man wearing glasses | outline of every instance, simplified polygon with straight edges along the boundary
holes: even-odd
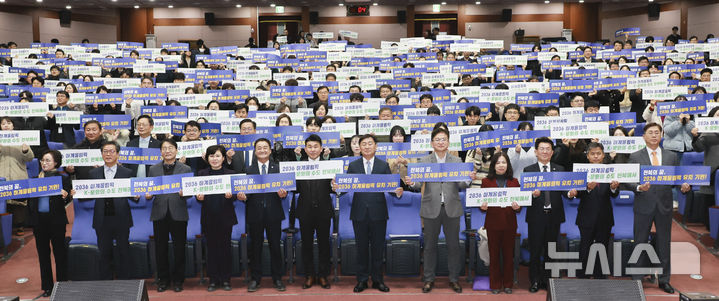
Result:
[[[160,148],[162,142],[155,139],[151,136],[154,126],[154,122],[151,116],[147,115],[142,115],[137,118],[135,127],[139,137],[136,137],[128,142],[126,146],[128,147],[151,148]],[[143,178],[148,174],[150,165],[142,164],[127,164],[127,167],[131,169],[134,177]]]

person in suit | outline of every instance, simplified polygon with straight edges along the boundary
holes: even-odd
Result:
[[[68,148],[76,144],[75,135],[74,131],[80,127],[76,124],[57,124],[56,119],[53,113],[48,112],[47,126],[51,131],[51,137],[48,137],[53,141],[63,143],[64,147]],[[58,91],[56,94],[56,105],[51,105],[49,110],[56,111],[81,111],[83,106],[73,106],[69,105],[70,95],[67,91]]]
[[[483,202],[479,209],[486,212],[486,217],[484,226],[487,231],[489,245],[490,259],[490,289],[493,294],[498,294],[504,286],[504,293],[511,294],[513,285],[513,273],[514,241],[517,227],[516,214],[522,209],[516,202],[512,202],[511,207],[489,207],[487,202]],[[481,188],[504,187],[520,187],[519,182],[513,175],[513,170],[508,155],[503,152],[498,152],[493,155],[490,163],[488,176],[481,180]]]
[[[235,196],[229,191],[222,195],[206,195],[200,194],[195,197],[202,204],[201,215],[201,227],[207,243],[207,273],[210,281],[207,291],[215,291],[220,284],[225,291],[231,291],[230,281],[232,261],[231,244],[232,227],[238,223],[233,203]],[[235,173],[234,171],[224,166],[226,151],[223,145],[209,146],[204,157],[211,167],[197,171],[197,176],[215,176]]]
[[[279,291],[285,291],[286,287],[281,279],[282,269],[282,254],[280,246],[281,236],[281,223],[285,217],[281,199],[287,197],[287,191],[281,189],[275,193],[258,193],[252,194],[238,193],[238,199],[246,202],[246,220],[248,225],[250,244],[250,264],[251,278],[248,288],[248,292],[255,292],[259,289],[262,275],[262,247],[264,239],[263,232],[265,232],[269,244],[271,261],[271,270],[274,287]],[[271,142],[263,137],[254,142],[254,153],[257,159],[256,164],[251,165],[247,171],[247,175],[258,174],[279,173],[279,164],[271,160]]]
[[[389,292],[390,288],[383,283],[382,264],[384,256],[386,231],[388,215],[388,211],[384,193],[378,192],[359,192],[354,194],[350,215],[353,225],[358,251],[358,259],[357,283],[353,291],[359,293],[368,288],[367,282],[371,273],[372,281],[372,287],[382,292]],[[377,146],[377,141],[375,136],[367,134],[362,136],[359,140],[362,158],[351,162],[348,167],[347,174],[391,174],[391,170],[387,162],[375,157]],[[398,197],[402,195],[403,189],[399,186],[395,192]],[[333,182],[333,188],[337,190],[337,184]],[[372,260],[370,261],[370,251]]]
[[[670,248],[673,206],[672,185],[653,185],[649,183],[633,184],[624,184],[625,189],[635,191],[634,212],[634,237],[635,243],[647,243],[653,223],[656,229],[655,242],[655,248],[661,264],[662,272],[658,279],[659,287],[667,293],[673,294],[674,290],[670,283]],[[654,123],[649,123],[644,126],[643,138],[646,144],[645,148],[631,154],[628,163],[637,163],[642,165],[663,166],[677,166],[679,162],[675,154],[660,147],[663,131],[661,125]],[[648,266],[646,256],[641,256],[637,265],[642,268]],[[691,190],[691,186],[684,182],[679,189],[683,194]],[[635,280],[642,279],[643,275],[632,275]]]
[[[424,294],[431,291],[434,285],[437,256],[437,245],[440,229],[444,229],[448,251],[449,285],[457,293],[462,293],[462,288],[459,283],[459,276],[463,263],[461,262],[459,238],[460,221],[464,211],[459,195],[459,190],[467,188],[471,182],[429,182],[421,183],[412,181],[411,177],[406,176],[405,181],[412,191],[420,191],[424,187],[420,212],[424,227],[424,284],[422,290]],[[448,153],[449,141],[449,131],[442,126],[433,130],[431,134],[431,144],[433,148],[433,153],[419,159],[418,163],[463,163],[460,158]],[[476,179],[476,172],[472,171],[470,175],[471,180]]]
[[[559,233],[560,226],[565,220],[562,196],[563,192],[559,191],[540,191],[536,189],[532,192],[532,205],[527,208],[527,212],[525,220],[528,224],[528,235],[530,250],[530,292],[535,294],[540,288],[546,288],[547,283],[548,273],[544,268],[544,262],[550,261],[548,254],[548,244],[552,242],[556,243]],[[535,140],[535,151],[538,163],[526,167],[523,172],[559,172],[564,170],[560,165],[550,162],[553,154],[554,144],[552,140],[546,137],[542,137]]]
[[[52,250],[55,261],[55,275],[57,281],[68,281],[68,271],[67,248],[65,244],[65,232],[68,221],[64,205],[73,199],[68,192],[72,186],[68,177],[57,171],[62,163],[62,154],[56,150],[50,150],[42,154],[40,162],[42,170],[39,175],[40,179],[57,176],[62,176],[62,189],[60,195],[56,195],[29,199],[28,204],[29,215],[27,224],[33,228],[40,267],[41,281],[41,287],[44,297],[48,297],[52,294],[53,284],[52,268],[50,254],[50,244],[52,244]]]
[[[151,216],[153,222],[154,238],[156,246],[155,254],[157,263],[158,283],[158,292],[164,292],[170,286],[170,279],[174,284],[174,292],[181,292],[183,288],[185,269],[185,249],[187,233],[187,226],[189,217],[187,209],[187,197],[183,197],[181,192],[175,193],[152,195],[146,193],[146,199],[153,201]],[[148,177],[154,177],[188,173],[192,172],[190,167],[176,160],[177,152],[177,143],[170,139],[164,139],[161,145],[161,153],[163,161],[150,167]],[[174,270],[171,277],[170,272],[168,253],[170,235],[172,235],[174,260]]]
[[[580,259],[584,268],[578,272],[579,278],[586,278],[590,275],[585,275],[585,270],[589,270],[587,263],[590,246],[595,243],[599,243],[604,245],[606,250],[609,250],[609,241],[611,230],[614,224],[613,211],[611,198],[619,195],[619,182],[613,181],[610,183],[604,183],[588,182],[586,190],[571,190],[568,195],[570,198],[577,197],[581,199],[578,208],[576,223],[580,231]],[[605,156],[604,149],[602,143],[592,142],[587,145],[587,158],[589,163],[594,164],[603,164]],[[606,278],[597,264],[592,268],[594,278]]]
[[[319,179],[315,180],[297,180],[296,184],[299,195],[295,212],[300,221],[300,231],[302,239],[302,252],[309,255],[303,256],[306,278],[303,284],[303,289],[311,288],[316,281],[322,288],[329,289],[330,284],[327,278],[330,272],[330,258],[331,254],[329,241],[330,231],[330,222],[334,214],[334,209],[330,195],[332,188],[331,179]],[[308,156],[302,161],[318,162],[323,159],[321,155],[323,151],[322,140],[318,135],[313,134],[306,138],[304,152]],[[316,234],[319,253],[318,260],[318,271],[314,270],[313,248],[315,233]]]
[[[130,228],[134,226],[128,200],[137,201],[132,198],[106,198],[95,200],[93,223],[97,236],[97,244],[100,251],[100,276],[102,280],[113,280],[113,272],[111,268],[113,264],[113,239],[117,246],[118,264],[115,271],[118,279],[130,279],[129,269],[131,260],[129,252],[129,238]],[[108,179],[131,178],[132,174],[131,170],[118,164],[120,145],[113,141],[102,143],[101,150],[105,165],[90,170],[89,179]]]
[[[132,139],[127,143],[126,147],[153,148],[160,148],[162,142],[150,136],[154,126],[154,120],[148,115],[142,115],[137,118],[135,127],[139,136]],[[134,177],[143,178],[147,176],[150,165],[142,164],[127,164],[126,166],[131,169]]]
[[[227,164],[237,173],[246,173],[249,168],[257,163],[257,158],[255,155],[253,150],[241,151],[227,150]],[[250,135],[256,133],[256,124],[253,120],[249,119],[245,119],[240,122],[240,135]]]
[[[102,137],[102,127],[99,121],[94,120],[90,120],[83,125],[85,135],[85,139],[80,143],[72,147],[74,149],[100,149],[106,140]],[[65,167],[65,171],[70,175],[74,175],[76,179],[91,179],[89,172],[93,167],[80,166],[76,167],[69,165]]]

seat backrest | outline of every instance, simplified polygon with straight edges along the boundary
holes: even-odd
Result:
[[[74,130],[75,141],[77,145],[78,144],[81,143],[84,139],[85,138],[85,134],[83,129],[78,129],[80,130]]]
[[[187,200],[188,206],[188,212],[189,220],[188,218],[187,237],[187,241],[195,241],[197,235],[201,234],[201,206],[194,195]]]
[[[680,162],[682,166],[684,166],[703,165],[704,161],[704,153],[702,152],[684,152],[682,156],[681,162]]]
[[[719,177],[719,168],[715,173],[714,184],[715,194],[715,205],[719,206],[719,185],[716,185],[716,179],[718,179]]]
[[[290,227],[290,221],[289,216],[291,203],[294,197],[294,192],[288,192],[286,197],[281,200],[284,214],[285,218],[282,222],[282,229],[285,229]],[[298,223],[299,223],[298,219],[296,217],[295,220],[295,229],[299,229]]]
[[[421,219],[419,213],[421,202],[421,193],[409,192],[404,192],[400,199],[390,193],[385,193],[385,197],[387,200],[389,219],[387,225],[387,234],[389,238],[397,237],[410,238],[419,238],[422,232],[421,223]]]
[[[234,225],[232,229],[231,240],[238,241],[241,239],[242,234],[246,234],[246,206],[245,202],[237,200],[233,202],[235,211],[237,218],[238,224]]]
[[[130,229],[129,241],[134,242],[148,242],[150,237],[153,233],[153,225],[150,218],[152,208],[147,201],[144,195],[141,195],[137,202],[129,201],[130,208],[133,219],[133,225]]]
[[[620,206],[633,206],[634,200],[634,195],[633,191],[621,190],[618,196],[616,197],[611,198],[613,203],[615,207]]]
[[[60,150],[64,149],[64,147],[63,143],[59,142],[52,142],[48,141],[47,144],[48,144],[48,148],[52,150]]]
[[[37,158],[33,158],[31,162],[26,162],[26,167],[29,179],[30,178],[34,178],[38,177],[39,171],[40,171],[39,162]]]
[[[338,234],[341,239],[354,239],[355,236],[351,220],[350,219],[351,207],[353,196],[353,192],[350,192],[343,194],[338,198],[339,206],[339,223]]]
[[[77,199],[73,200],[74,212],[74,219],[73,224],[70,244],[86,244],[97,245],[97,236],[92,226],[95,200],[82,200]]]

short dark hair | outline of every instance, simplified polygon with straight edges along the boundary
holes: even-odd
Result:
[[[240,122],[240,126],[241,128],[244,123],[248,123],[248,122],[252,124],[253,128],[256,129],[256,122],[250,119],[244,119]]]
[[[149,124],[152,126],[154,126],[154,121],[152,117],[146,114],[142,114],[144,115],[139,116],[136,121],[137,122],[143,118],[148,119]]]
[[[365,134],[365,135],[360,136],[359,141],[359,143],[366,139],[372,139],[375,144],[377,143],[377,138],[373,135],[369,134]]]
[[[313,116],[306,119],[306,124],[304,125],[308,126],[314,124],[320,127],[322,126],[322,120],[319,118]]]
[[[448,130],[443,127],[438,127],[434,129],[433,130],[431,134],[431,139],[434,139],[436,135],[443,133],[449,138],[450,134]]]
[[[110,145],[112,145],[119,154],[121,147],[117,142],[113,140],[114,141],[104,141],[101,145],[100,149],[102,150],[105,146]]]
[[[263,138],[258,138],[254,143],[253,147],[256,148],[258,143],[261,142],[266,142],[271,148],[272,144],[269,139]]]
[[[600,103],[595,100],[589,99],[591,100],[586,101],[584,105],[584,110],[588,110],[586,109],[593,107],[600,108]]]
[[[59,91],[55,94],[57,95],[61,94],[68,98],[69,100],[70,96],[69,93],[63,90],[61,91]],[[35,79],[37,79],[36,77]]]
[[[183,128],[186,132],[187,130],[187,128],[191,126],[194,127],[198,128],[199,130],[203,129],[201,128],[201,124],[198,122],[193,120],[189,120],[191,121],[186,122]]]
[[[508,156],[505,152],[495,152],[492,156],[490,161],[489,170],[487,177],[487,178],[494,179],[496,178],[496,164],[498,160],[500,157],[504,157],[507,163],[507,169],[505,173],[504,177],[508,180],[513,178],[513,170],[511,164],[511,162]]]
[[[540,137],[535,140],[535,150],[538,149],[540,144],[543,143],[549,143],[553,149],[554,146],[554,143],[550,138],[546,137]]]
[[[662,126],[660,124],[653,122],[649,122],[651,123],[648,123],[644,126],[643,131],[645,133],[650,129],[653,127],[655,127],[659,128],[660,132],[664,131],[663,130]]]
[[[430,94],[422,94],[419,99],[421,103],[421,100],[426,99],[430,99],[428,100],[433,101],[433,96]]]
[[[438,106],[434,105],[433,105],[427,109],[427,115],[433,114],[440,115],[441,115],[441,111]]]
[[[315,134],[312,134],[305,139],[305,145],[309,142],[318,142],[322,147],[322,140],[319,136]]]
[[[356,100],[363,101],[365,96],[360,93],[352,93],[350,96],[350,101],[354,101]]]
[[[282,114],[278,116],[276,122],[276,126],[279,126],[279,121],[284,118],[287,118],[289,121],[290,125],[292,125],[292,120],[290,116],[285,113],[282,113]]]
[[[473,105],[473,106],[468,107],[465,111],[465,115],[477,115],[477,116],[481,115],[481,109],[478,107]]]
[[[164,139],[161,143],[161,145],[165,145],[163,144],[168,143],[175,147],[177,150],[178,144],[177,146],[177,142],[172,139],[168,138]]]
[[[96,124],[100,130],[102,130],[102,126],[100,122],[96,120],[90,120],[84,123],[86,124],[83,125],[83,129],[86,129],[89,124]]]
[[[213,145],[209,147],[208,147],[205,153],[204,157],[205,161],[209,163],[209,156],[216,153],[218,151],[220,151],[224,159],[225,157],[226,159],[226,150],[224,146],[222,145]]]
[[[590,142],[587,146],[586,150],[587,150],[588,153],[591,149],[596,148],[600,148],[604,153],[604,148],[602,144],[598,142]]]
[[[41,160],[45,155],[50,154],[55,162],[55,164],[54,168],[59,168],[62,164],[62,154],[57,150],[46,150],[40,157]]]

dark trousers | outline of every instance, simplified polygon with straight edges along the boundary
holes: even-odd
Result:
[[[514,246],[516,231],[516,229],[507,229],[503,230],[487,230],[490,256],[490,289],[513,288],[514,260]]]
[[[224,225],[220,223],[208,223],[202,226],[207,246],[207,274],[210,279],[211,283],[215,283],[219,284],[230,281],[231,273],[232,256],[231,251],[231,240],[232,226]]]
[[[327,277],[330,272],[330,256],[331,256],[329,240],[330,232],[330,219],[314,218],[316,217],[308,217],[300,218],[300,231],[302,239],[302,244],[303,262],[305,269],[305,273],[307,277],[312,277],[316,276],[323,277]],[[316,233],[318,248],[318,271],[315,271],[314,264],[313,239]]]
[[[281,280],[283,262],[281,246],[281,220],[274,222],[268,222],[252,223],[248,224],[250,238],[250,267],[252,280],[260,282],[262,275],[262,253],[264,238],[266,234],[269,246],[271,262],[271,272],[273,281]]]
[[[357,281],[368,281],[370,274],[373,282],[383,282],[382,266],[385,247],[385,240],[387,221],[383,220],[374,221],[367,219],[362,220],[352,220],[357,248],[357,261],[358,265],[357,276]],[[371,264],[370,261],[370,252],[371,254]]]
[[[658,278],[659,284],[669,283],[670,279],[670,251],[672,218],[671,213],[666,215],[662,214],[655,210],[653,215],[647,215],[636,213],[634,215],[634,237],[635,243],[647,243],[652,226],[652,223],[654,223],[656,230],[655,242],[654,247],[661,263],[662,273]],[[634,267],[649,267],[649,263],[646,255],[643,251],[636,266]],[[633,275],[633,279],[641,279],[642,275]]]
[[[175,285],[180,285],[184,282],[187,233],[187,221],[176,221],[172,219],[169,213],[163,219],[153,222],[154,235],[154,239],[156,246],[156,251],[155,253],[157,265],[157,271],[160,285],[169,285],[170,279],[169,250],[169,239],[171,234],[173,243],[174,267],[171,279]]]
[[[52,244],[52,252],[54,256],[56,272],[55,276],[57,281],[68,281],[68,252],[65,243],[65,225],[53,224],[49,223],[49,214],[39,213],[38,223],[34,226],[33,233],[35,237],[41,275],[42,290],[52,290],[54,281],[53,282],[52,268],[50,254],[50,244]]]
[[[548,242],[556,242],[558,237],[560,224],[545,220],[545,221],[529,223],[528,226],[528,235],[530,250],[530,271],[529,275],[531,283],[537,282],[546,284],[549,275],[549,271],[545,269],[544,263],[552,261],[551,260],[548,255]],[[542,261],[542,256],[544,257],[544,261]]]
[[[601,269],[601,262],[597,259],[593,267],[591,267],[593,270],[592,274],[586,274],[585,272],[590,269],[587,265],[590,247],[595,243],[603,244],[608,255],[611,250],[609,247],[609,242],[611,227],[607,224],[601,224],[594,227],[579,227],[580,233],[580,248],[579,253],[582,264],[582,270],[578,271],[577,275],[581,278],[585,278],[589,276],[592,276],[596,278],[604,278],[606,277]]]
[[[114,241],[117,247],[116,255],[118,264],[115,268],[115,272],[118,279],[130,279],[129,270],[130,265],[129,244],[129,228],[126,222],[121,222],[119,217],[113,216],[105,216],[99,229],[96,228],[97,242],[100,253],[100,280],[113,280],[113,269],[112,271],[113,261]]]

